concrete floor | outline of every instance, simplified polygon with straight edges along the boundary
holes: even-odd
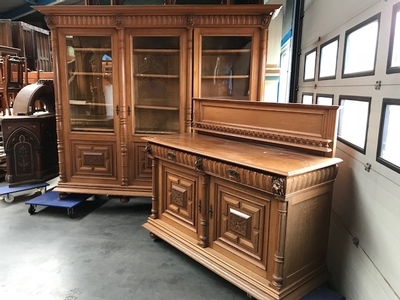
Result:
[[[17,196],[12,203],[0,202],[0,300],[97,300],[102,299],[113,300],[122,299],[126,300],[187,299],[195,300],[206,299],[249,299],[244,292],[210,271],[163,241],[155,242],[141,225],[145,222],[150,212],[151,204],[149,198],[135,198],[123,205],[118,199],[103,199],[85,202],[75,209],[75,219],[68,218],[65,209],[38,206],[34,215],[28,214],[28,207],[25,203],[31,196]]]
[[[58,208],[37,206],[35,214],[30,216],[26,202],[41,192],[25,192],[15,195],[14,200],[8,203],[0,199],[0,300],[179,300],[232,300],[251,299],[244,292],[161,240],[155,241],[142,226],[150,214],[151,202],[150,198],[132,198],[129,203],[122,203],[116,198],[101,197],[100,199],[86,201],[75,208],[74,218],[68,217],[66,208]],[[341,296],[323,286],[306,295],[303,300],[343,300]],[[50,182],[50,189],[58,183],[56,179]],[[0,181],[0,187],[8,184]]]

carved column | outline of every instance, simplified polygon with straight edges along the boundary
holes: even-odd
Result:
[[[278,232],[277,243],[277,249],[274,255],[274,266],[273,281],[271,282],[271,286],[279,290],[282,288],[283,280],[283,271],[284,259],[285,241],[286,235],[287,213],[287,209],[288,205],[286,201],[279,201],[278,208],[279,218],[277,232]]]

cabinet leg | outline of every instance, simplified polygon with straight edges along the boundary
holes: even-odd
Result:
[[[155,241],[160,241],[161,240],[158,236],[151,232],[149,232],[150,237]]]
[[[130,198],[126,196],[122,196],[121,198],[120,196],[120,202],[123,203],[128,203],[130,200]]]
[[[68,193],[62,192],[59,194],[59,199],[66,199],[68,197]]]

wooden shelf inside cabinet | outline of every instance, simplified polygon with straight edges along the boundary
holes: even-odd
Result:
[[[176,49],[155,49],[151,48],[153,49],[135,49],[133,52],[134,54],[139,53],[154,53],[171,54],[179,54],[180,52],[180,50]]]
[[[150,134],[154,135],[155,134],[175,134],[178,132],[176,131],[157,131],[151,130],[139,129],[134,132],[137,134]]]
[[[138,78],[159,78],[174,79],[178,79],[179,77],[179,75],[173,75],[157,74],[135,74],[134,76]]]
[[[212,49],[210,50],[202,50],[202,54],[229,54],[246,53],[251,53],[251,49]]]
[[[142,109],[160,110],[161,110],[178,111],[180,109],[176,107],[160,106],[143,105],[135,105],[135,108]]]
[[[94,48],[90,47],[84,48],[79,48],[78,47],[74,48],[74,51],[76,52],[80,51],[78,52],[111,52],[111,48]]]
[[[200,77],[203,79],[246,79],[250,77],[249,75],[215,75],[217,76],[211,75],[207,75]]]

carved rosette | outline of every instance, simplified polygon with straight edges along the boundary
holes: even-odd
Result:
[[[120,15],[118,15],[114,17],[115,24],[117,28],[121,26],[123,22],[121,21],[123,21],[123,17]]]
[[[192,15],[187,15],[187,24],[189,27],[193,27],[195,24],[195,17]]]
[[[53,28],[54,24],[54,20],[53,16],[47,16],[47,14],[44,18],[47,25],[50,29]]]
[[[261,25],[265,27],[268,27],[270,23],[271,20],[271,16],[267,15],[262,15],[261,18]]]
[[[203,172],[203,161],[202,157],[198,156],[196,156],[195,165],[195,171],[198,172]]]
[[[273,177],[272,180],[272,187],[273,193],[274,195],[283,196],[285,193],[284,187],[285,179],[281,177]]]
[[[148,142],[145,147],[144,152],[145,150],[146,155],[151,155],[152,153],[152,147],[151,143]]]

